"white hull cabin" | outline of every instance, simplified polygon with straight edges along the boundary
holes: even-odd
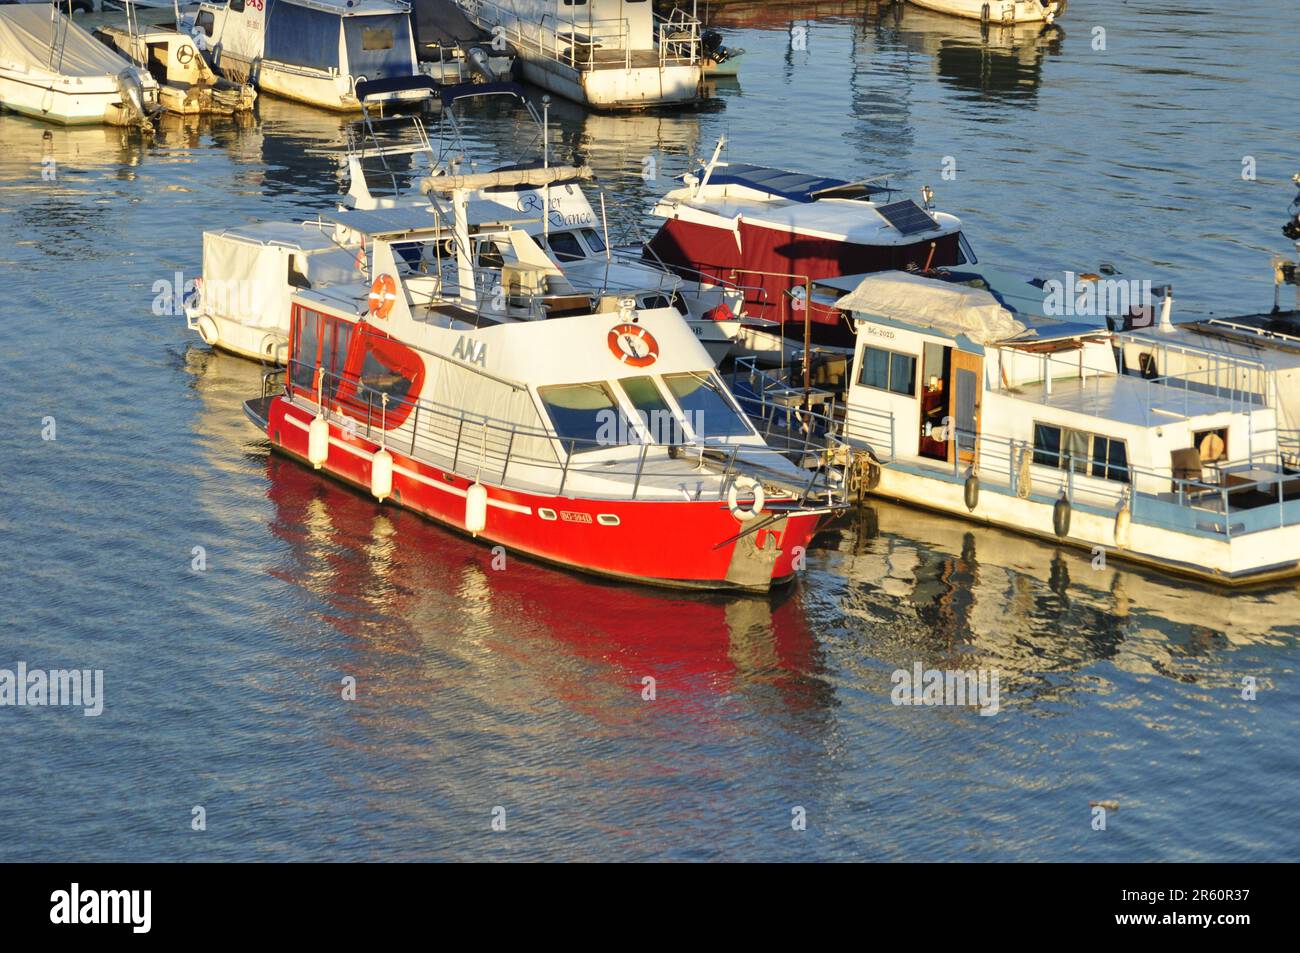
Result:
[[[228,0],[222,3],[206,1],[200,4],[192,28],[212,55],[219,71],[233,82],[251,82],[264,92],[336,111],[354,111],[360,108],[355,89],[357,82],[415,75],[418,70],[408,4],[391,0]]]
[[[916,6],[970,19],[1002,24],[1027,23],[1053,23],[1064,13],[1067,6],[1066,0],[909,0]]]
[[[517,52],[519,69],[525,79],[571,100],[597,108],[626,109],[695,102],[701,98],[702,60],[700,23],[695,17],[676,8],[668,18],[655,14],[651,0],[457,0],[469,19],[481,28],[503,36]]]
[[[1253,583],[1300,573],[1300,472],[1292,469],[1275,408],[1259,397],[1263,384],[1234,388],[1209,386],[1196,374],[1145,377],[1116,371],[1116,353],[1125,342],[1105,329],[1009,313],[988,293],[903,273],[871,275],[837,304],[854,318],[858,341],[851,368],[841,439],[855,450],[869,449],[881,464],[874,493],[968,519],[1225,584]],[[1247,362],[1239,371],[1247,378],[1260,372]]]

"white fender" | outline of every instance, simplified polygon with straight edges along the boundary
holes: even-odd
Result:
[[[373,455],[371,462],[371,492],[381,502],[392,494],[393,474],[393,458],[387,450],[382,448]]]
[[[329,425],[323,416],[319,413],[311,422],[308,429],[308,461],[318,470],[328,460],[329,436]]]
[[[198,333],[203,341],[210,346],[214,346],[217,342],[219,338],[219,331],[214,319],[207,315],[204,315],[198,319],[197,326]]]
[[[1130,542],[1131,518],[1131,512],[1128,505],[1124,503],[1117,512],[1114,525],[1114,537],[1116,546],[1120,548],[1127,548]]]
[[[476,482],[467,489],[466,500],[465,527],[471,534],[476,536],[484,530],[486,525],[488,496],[486,487]]]
[[[733,481],[728,491],[728,504],[731,514],[742,523],[753,519],[761,514],[765,505],[765,497],[763,489],[759,482],[747,476],[740,476]],[[752,505],[747,509],[738,506],[738,491],[742,488],[751,491],[753,496]]]

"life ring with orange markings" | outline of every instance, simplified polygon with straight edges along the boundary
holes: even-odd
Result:
[[[396,301],[396,283],[392,276],[387,274],[380,274],[372,283],[369,295],[369,311],[375,318],[384,319],[388,317]]]

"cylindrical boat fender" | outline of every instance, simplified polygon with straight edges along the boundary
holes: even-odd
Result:
[[[466,498],[465,529],[475,536],[484,531],[486,525],[488,496],[486,487],[476,481],[467,489]]]
[[[373,455],[371,463],[371,492],[381,502],[391,495],[393,482],[393,458],[386,449],[382,448]]]
[[[212,346],[216,345],[219,339],[219,331],[214,319],[207,315],[202,315],[197,322],[197,330],[205,344]]]
[[[1125,548],[1129,545],[1131,533],[1131,512],[1127,502],[1123,502],[1116,514],[1114,526],[1114,533],[1115,545],[1120,548]]]
[[[761,514],[765,505],[765,497],[763,489],[759,482],[747,476],[740,476],[733,481],[728,491],[728,504],[731,514],[742,523],[750,521]],[[753,498],[751,506],[747,509],[739,506],[738,493],[741,488],[751,491]]]
[[[968,476],[965,482],[964,489],[964,501],[968,511],[974,511],[978,504],[980,487],[977,475],[972,472]]]
[[[1053,509],[1053,528],[1057,536],[1063,538],[1069,534],[1071,519],[1071,505],[1063,493],[1055,503]]]
[[[311,422],[308,429],[308,461],[318,470],[328,460],[329,438],[329,424],[319,412]]]
[[[1032,474],[1030,468],[1032,461],[1031,450],[1027,447],[1023,447],[1020,451],[1017,469],[1016,494],[1020,499],[1027,499],[1033,492]]]

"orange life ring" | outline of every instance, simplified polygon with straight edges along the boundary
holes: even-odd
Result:
[[[656,339],[646,328],[630,323],[622,323],[611,329],[608,336],[608,346],[612,354],[624,364],[634,367],[645,367],[654,363],[659,355],[659,348]]]
[[[377,318],[384,319],[389,315],[396,301],[396,284],[392,276],[385,274],[381,274],[373,281],[369,295],[369,312]]]

